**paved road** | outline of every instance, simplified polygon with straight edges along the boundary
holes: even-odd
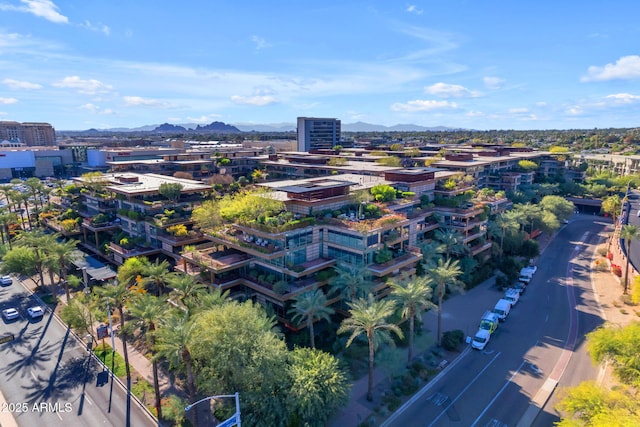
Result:
[[[640,219],[637,215],[640,210],[640,191],[632,190],[629,194],[629,202],[631,207],[628,218],[628,223],[633,225],[640,226]],[[636,240],[632,240],[629,260],[636,270],[640,270],[640,242],[637,238]],[[623,241],[623,246],[624,244],[626,249],[626,242]],[[623,272],[624,274],[624,266],[622,266]]]
[[[538,271],[506,322],[501,323],[484,352],[465,350],[440,377],[430,382],[403,411],[399,411],[384,425],[393,426],[516,426],[523,419],[526,426],[532,423],[538,411],[532,411],[532,401],[542,407],[558,381],[578,381],[584,378],[595,378],[597,373],[589,361],[587,366],[583,355],[574,357],[573,349],[582,349],[584,332],[598,324],[598,316],[581,309],[590,305],[589,259],[599,238],[597,234],[606,226],[593,217],[576,216],[572,223],[559,232],[558,237],[550,245],[538,261]],[[470,298],[473,291],[459,299],[467,305],[451,311],[461,317],[470,316],[461,323],[478,323],[481,313],[497,299],[496,291],[485,291]],[[551,419],[555,416],[553,412],[544,410],[543,414]],[[551,425],[540,417],[540,425]],[[465,328],[467,333],[476,327]],[[577,306],[581,311],[571,309]]]
[[[15,307],[19,309],[22,318],[9,322],[0,320],[0,336],[12,333],[15,337],[14,341],[0,345],[0,389],[6,402],[0,402],[0,409],[4,414],[11,413],[19,426],[30,427],[39,425],[72,427],[81,426],[153,426],[157,423],[132,401],[128,412],[126,391],[111,380],[94,359],[90,358],[85,348],[86,344],[78,341],[70,331],[49,312],[39,320],[30,320],[26,314],[26,308],[37,303],[20,283],[15,280],[11,286],[0,287],[0,308]],[[109,381],[105,384],[98,384],[105,376]]]

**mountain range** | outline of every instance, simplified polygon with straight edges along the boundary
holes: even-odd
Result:
[[[165,133],[202,133],[206,132],[221,133],[262,132],[272,132],[276,133],[285,132],[296,132],[296,123],[282,123],[266,124],[244,123],[226,124],[218,121],[206,125],[202,125],[194,123],[174,124],[165,123],[158,125],[149,125],[133,128],[123,128],[91,129],[83,132],[142,132]],[[433,127],[428,127],[412,124],[398,124],[391,126],[378,125],[362,122],[357,122],[353,123],[343,123],[340,129],[344,132],[415,132],[438,131],[452,131],[461,129],[441,126]]]

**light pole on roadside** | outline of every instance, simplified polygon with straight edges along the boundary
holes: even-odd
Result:
[[[239,402],[239,393],[237,392],[232,395],[222,395],[210,396],[206,397],[186,406],[184,411],[187,412],[195,406],[202,402],[207,401],[213,400],[221,398],[235,398],[236,411],[231,417],[224,421],[220,423],[217,427],[229,427],[237,424],[237,427],[241,427],[240,405]]]

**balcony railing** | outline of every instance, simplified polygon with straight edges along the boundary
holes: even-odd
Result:
[[[414,264],[422,259],[422,254],[411,249],[410,251],[400,256],[382,264],[371,264],[367,266],[374,276],[380,277],[385,276],[403,268]]]

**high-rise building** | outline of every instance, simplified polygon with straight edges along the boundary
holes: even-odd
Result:
[[[0,121],[0,141],[18,142],[28,146],[56,146],[55,132],[54,128],[48,123],[27,122],[23,123],[12,121]]]
[[[297,117],[297,151],[308,152],[321,149],[331,149],[335,146],[340,144],[341,134],[341,123],[338,119],[328,118]]]

